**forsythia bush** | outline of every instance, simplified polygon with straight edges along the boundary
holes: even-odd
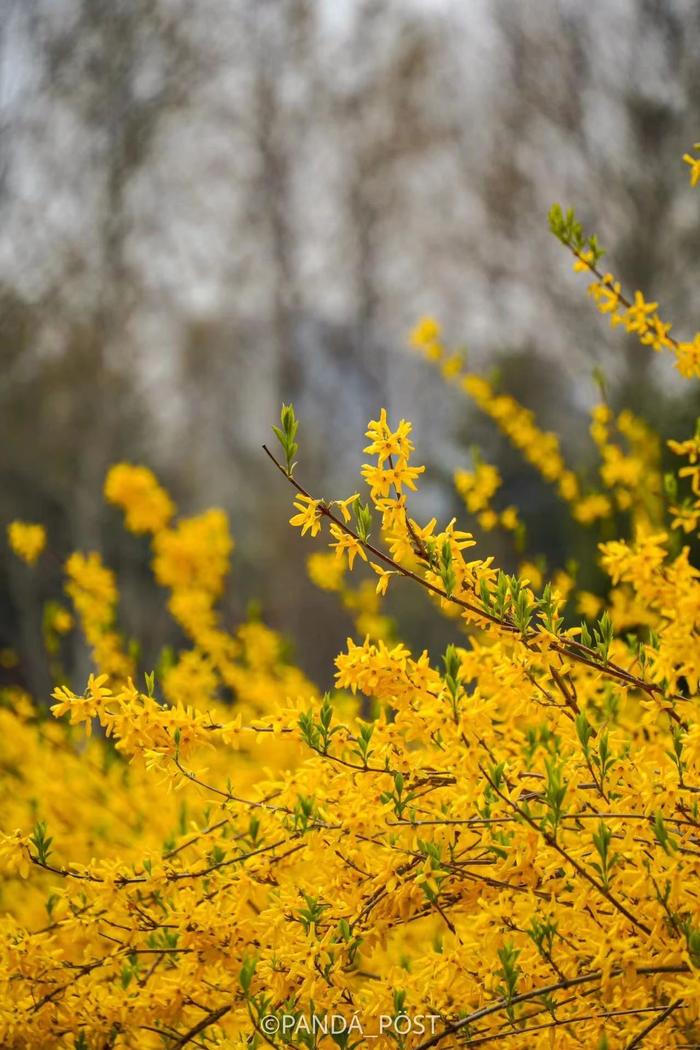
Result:
[[[318,585],[335,592],[355,617],[357,632],[337,658],[336,691],[323,697],[285,658],[283,641],[259,621],[227,629],[218,610],[234,545],[222,510],[178,520],[173,502],[148,469],[121,463],[108,473],[104,495],[124,512],[126,527],[151,544],[153,573],[188,644],[144,676],[119,628],[117,580],[97,552],[71,554],[65,565],[68,607],[55,600],[45,609],[43,633],[57,678],[52,715],[18,688],[6,689],[0,710],[2,916],[0,942],[0,1042],[7,1048],[149,1048],[334,1045],[347,1050],[372,1038],[378,1047],[660,1048],[700,1046],[700,574],[687,547],[700,522],[700,433],[669,444],[679,459],[678,475],[662,477],[660,439],[630,411],[614,412],[604,400],[592,410],[591,435],[600,455],[599,486],[588,489],[565,460],[557,436],[541,431],[530,413],[446,350],[436,321],[424,318],[411,342],[490,417],[558,493],[593,539],[612,517],[629,522],[628,534],[598,544],[600,564],[610,581],[606,594],[580,591],[571,571],[558,570],[545,582],[542,564],[532,560],[511,576],[476,551],[474,536],[456,524],[414,520],[406,498],[419,482],[410,422],[390,423],[385,411],[369,425],[362,478],[370,495],[324,500],[304,488],[295,471],[297,420],[287,405],[276,430],[282,453],[267,452],[293,489],[292,525],[331,544],[309,556],[309,574]],[[613,276],[600,270],[601,248],[556,206],[550,224],[591,278],[590,294],[599,309],[653,350],[670,350],[683,377],[700,376],[700,336],[680,342],[641,292],[628,300]],[[442,657],[408,651],[381,608],[388,586],[423,587],[455,635]],[[500,527],[522,546],[524,528],[516,507],[499,505],[500,472],[477,456],[454,480],[478,535]],[[65,634],[81,629],[95,668],[82,693],[62,681],[58,657]],[[15,553],[31,566],[41,556],[47,538],[39,525],[14,521],[7,532]],[[359,568],[366,577],[353,589],[346,574]],[[700,161],[688,156],[697,182]]]

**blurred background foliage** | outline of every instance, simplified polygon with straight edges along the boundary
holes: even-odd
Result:
[[[323,685],[352,622],[333,596],[319,591],[306,579],[305,557],[314,547],[287,528],[291,494],[259,449],[283,401],[294,401],[300,418],[301,476],[315,492],[333,498],[355,491],[366,422],[383,406],[415,422],[416,460],[429,466],[414,513],[464,516],[450,478],[475,444],[503,470],[505,501],[520,504],[528,527],[527,554],[543,553],[553,568],[579,556],[581,541],[563,505],[485,419],[407,348],[407,333],[421,313],[439,317],[449,342],[467,348],[470,369],[492,375],[561,437],[570,463],[584,469],[594,463],[586,412],[598,396],[591,371],[603,368],[612,405],[629,404],[664,434],[689,435],[698,407],[676,382],[672,367],[607,325],[594,311],[567,255],[548,233],[546,215],[552,200],[574,205],[586,229],[597,232],[623,285],[659,300],[678,332],[692,333],[698,272],[696,207],[680,157],[700,135],[699,6],[692,0],[542,0],[534,5],[492,0],[203,0],[8,0],[2,5],[0,77],[0,467],[3,524],[16,516],[48,524],[51,549],[34,571],[13,562],[4,543],[0,557],[0,647],[16,648],[25,683],[44,696],[49,686],[39,649],[41,600],[60,591],[62,561],[70,550],[100,548],[120,576],[124,630],[143,641],[145,666],[171,638],[172,625],[149,575],[145,544],[123,532],[118,513],[100,497],[105,471],[116,460],[143,462],[155,469],[186,514],[217,504],[228,510],[237,544],[225,615],[231,623],[257,601],[266,620],[288,635],[300,664]],[[441,641],[426,602],[397,586],[390,605],[414,645]],[[82,681],[87,659],[77,640],[67,658],[72,677]],[[487,541],[507,567],[514,551],[494,534]]]

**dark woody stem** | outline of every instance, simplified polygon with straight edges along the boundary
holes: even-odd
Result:
[[[277,468],[299,494],[317,503],[319,513],[352,538],[376,558],[404,577],[412,580],[433,594],[506,631],[527,645],[535,640],[534,632],[522,633],[508,617],[503,619],[455,595],[451,595],[411,570],[401,565],[390,556],[359,536],[355,531],[334,513],[325,501],[318,500],[291,475],[277,459],[267,446],[263,444],[262,448]],[[557,641],[551,644],[551,649],[563,656],[585,665],[628,686],[644,691],[649,695],[668,699],[661,688],[653,683],[646,682],[611,662],[599,663],[593,650],[572,639],[567,639],[565,643]],[[681,721],[673,708],[667,706],[663,709],[676,722]],[[674,693],[669,699],[678,700],[687,699]]]
[[[514,996],[509,1000],[502,999],[478,1009],[455,1022],[446,1026],[444,1030],[417,1045],[413,1050],[428,1050],[449,1036],[463,1029],[484,1017],[493,1015],[504,1011],[509,1007],[550,995],[556,992],[600,981],[602,975],[601,971],[594,971],[570,978]],[[647,976],[684,973],[688,973],[688,966],[675,966],[641,967],[637,969],[637,974]],[[619,968],[614,968],[610,976],[619,976],[623,971]]]

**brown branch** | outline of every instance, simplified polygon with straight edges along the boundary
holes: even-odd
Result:
[[[232,1006],[230,1004],[212,1011],[206,1015],[203,1019],[186,1032],[173,1043],[171,1050],[180,1050],[207,1028],[214,1024],[224,1016],[231,1010]]]
[[[520,639],[525,645],[536,638],[537,632],[521,632],[509,618],[503,619],[453,594],[448,593],[399,563],[368,541],[363,539],[348,525],[332,512],[329,505],[324,500],[316,500],[284,467],[264,443],[263,449],[272,462],[292,486],[303,496],[317,503],[319,513],[394,571],[418,584],[441,599],[453,604]],[[590,667],[596,671],[645,692],[651,696],[659,695],[665,699],[664,691],[654,683],[647,682],[631,674],[611,661],[601,663],[594,650],[573,639],[567,639],[563,642],[557,641],[551,645],[552,651]],[[666,707],[665,712],[678,723],[680,718],[673,709]],[[686,700],[679,694],[673,694],[669,699]]]
[[[639,920],[608,890],[567,852],[556,839],[553,835],[539,827],[536,821],[532,818],[514,802],[501,792],[484,768],[480,765],[478,766],[482,774],[499,797],[517,813],[529,826],[542,835],[546,843],[557,852],[573,867],[576,872],[592,886],[619,912],[635,927],[648,936],[652,933],[650,928],[644,923]]]
[[[672,1013],[683,1005],[682,1000],[677,999],[668,1006],[659,1016],[655,1018],[642,1029],[627,1045],[626,1050],[634,1050],[642,1045],[644,1039],[650,1032],[663,1023],[670,1017]]]
[[[437,1033],[416,1046],[413,1050],[428,1050],[450,1035],[463,1029],[481,1018],[495,1014],[515,1005],[552,994],[559,991],[599,981],[603,972],[599,970],[536,988],[507,999],[501,999],[478,1009],[466,1016],[450,1024],[441,1032]],[[687,973],[689,968],[684,965],[676,966],[641,967],[636,969],[637,975],[648,976]],[[611,971],[611,976],[620,976],[624,971],[619,966]]]

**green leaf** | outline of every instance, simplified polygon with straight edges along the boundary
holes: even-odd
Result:
[[[294,457],[299,449],[295,439],[298,428],[298,422],[295,416],[293,404],[283,404],[280,415],[281,427],[273,426],[272,428],[281,445],[285,455],[287,475],[291,478],[295,466]]]

